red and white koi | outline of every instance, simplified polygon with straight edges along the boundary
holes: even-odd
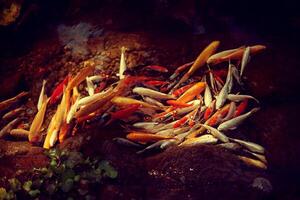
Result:
[[[114,121],[118,119],[120,120],[124,119],[128,117],[138,110],[140,107],[140,105],[138,104],[134,104],[132,105],[131,105],[124,109],[116,111],[117,112],[112,113],[112,112],[110,113],[111,117],[111,119],[105,124],[107,125]]]
[[[236,109],[236,105],[233,101],[232,103],[231,101],[229,110],[226,116],[222,119],[221,119],[220,123],[230,120],[233,116],[234,118],[234,116]]]
[[[210,104],[206,109],[204,113],[204,119],[206,122],[213,113],[215,109],[215,104],[216,100],[213,100]]]
[[[154,99],[147,96],[143,96],[143,100],[148,103],[159,107],[163,109],[164,109],[167,107],[164,105],[160,102],[159,101]]]

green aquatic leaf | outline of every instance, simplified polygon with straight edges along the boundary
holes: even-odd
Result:
[[[111,178],[116,178],[118,176],[118,172],[109,164],[110,163],[106,161],[102,161],[99,163],[99,167],[98,167],[99,169],[104,171],[103,174],[103,175],[108,177]]]
[[[31,190],[27,193],[32,197],[36,197],[40,194],[40,190],[36,189],[35,190]]]
[[[19,180],[15,178],[11,178],[13,179],[9,179],[8,181],[10,185],[11,190],[15,192],[21,190],[21,184]]]
[[[29,191],[31,190],[32,182],[33,181],[28,180],[30,181],[26,181],[23,185],[23,189],[28,192]]]

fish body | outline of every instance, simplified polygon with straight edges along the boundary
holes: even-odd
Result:
[[[212,100],[212,96],[211,91],[207,83],[206,84],[204,95],[204,102],[206,107],[207,105],[207,107],[211,104]]]
[[[92,81],[91,81],[89,77],[86,77],[87,89],[89,96],[90,96],[94,95],[95,91],[94,90],[94,85]]]
[[[204,134],[206,135],[203,135],[199,137],[193,138],[189,138],[180,144],[179,146],[192,146],[200,144],[213,144],[217,143],[218,139],[213,136],[209,134]]]
[[[53,104],[57,102],[63,93],[64,85],[65,87],[68,83],[69,79],[69,75],[67,75],[63,81],[57,85],[57,86],[52,93],[52,96],[51,94],[49,104]]]
[[[46,80],[43,80],[42,86],[38,101],[37,108],[39,111],[40,109],[41,108],[43,103],[47,98],[45,98],[45,88]]]
[[[135,94],[136,93],[142,96],[147,96],[157,99],[174,99],[176,98],[172,95],[167,94],[160,92],[150,89],[141,87],[136,87],[132,90]]]
[[[17,118],[13,120],[3,127],[0,131],[0,138],[2,138],[6,136],[12,129],[14,129],[21,120],[20,118]]]
[[[250,60],[250,47],[247,47],[244,52],[242,57],[241,66],[240,73],[240,77],[242,77],[244,71],[247,64]]]
[[[220,131],[224,131],[229,130],[236,129],[238,125],[242,124],[241,123],[255,112],[259,109],[257,108],[255,108],[250,111],[244,114],[237,117],[231,119],[220,124],[217,129]]]
[[[120,62],[119,71],[119,75],[120,79],[123,79],[125,77],[124,73],[127,67],[126,66],[125,53],[126,49],[125,47],[121,47],[121,53]]]
[[[157,65],[148,65],[150,66],[146,66],[145,69],[156,71],[162,73],[167,73],[168,71],[169,70],[165,67]]]
[[[20,93],[14,97],[11,98],[3,101],[1,102],[0,103],[0,111],[2,111],[8,108],[14,104],[15,104],[19,101],[24,97],[28,96],[29,93],[27,92],[22,92]]]
[[[156,142],[161,140],[170,139],[170,137],[167,137],[159,135],[148,133],[137,132],[134,132],[127,134],[126,138],[132,141],[137,142],[143,142],[141,143],[145,142],[147,143],[150,142]]]
[[[237,139],[231,138],[229,139],[232,140],[232,141],[237,143],[251,151],[255,153],[264,154],[265,152],[264,146],[263,148],[261,145],[251,142]]]
[[[30,132],[28,136],[29,142],[33,143],[36,142],[40,141],[40,140],[42,136],[40,134],[40,130],[44,121],[45,114],[48,102],[49,102],[49,98],[45,101],[44,101],[41,108],[37,113],[34,118],[30,127],[29,133]]]
[[[205,82],[199,82],[195,84],[180,96],[176,101],[184,103],[188,102],[192,100],[203,91],[204,91],[206,85]]]
[[[195,61],[188,71],[179,81],[174,87],[174,88],[178,88],[179,85],[187,80],[196,70],[200,68],[206,64],[206,62],[211,55],[214,54],[218,47],[220,43],[219,41],[213,41],[202,51],[196,59]]]
[[[238,102],[242,101],[246,99],[251,99],[257,102],[258,104],[259,102],[255,97],[248,95],[241,95],[235,94],[237,95],[233,94],[228,94],[227,99],[230,101]]]
[[[20,107],[8,112],[4,115],[2,117],[3,120],[7,120],[15,117],[21,114],[25,109],[26,108],[22,106]]]
[[[208,130],[210,131],[208,132],[216,138],[225,143],[229,142],[229,141],[228,137],[224,134],[222,133],[218,130],[210,126],[203,124],[200,125],[202,126]]]

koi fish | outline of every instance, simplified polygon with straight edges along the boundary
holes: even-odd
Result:
[[[71,90],[76,86],[80,84],[80,83],[86,79],[86,77],[93,73],[93,72],[95,68],[95,63],[91,61],[85,61],[84,64],[84,68],[79,71],[79,73],[77,73],[77,75],[68,82],[66,90],[70,91]]]
[[[128,134],[127,134],[126,138],[132,141],[139,142],[156,142],[161,140],[170,139],[170,137],[167,137],[154,134],[149,133],[137,132],[133,132]]]
[[[207,107],[211,104],[212,100],[212,95],[209,87],[207,83],[206,84],[204,95],[204,102],[206,107],[207,105]]]
[[[152,80],[151,81],[147,81],[143,84],[145,85],[154,86],[161,86],[169,83],[166,81]]]
[[[53,104],[57,102],[63,93],[64,86],[66,86],[69,80],[69,75],[67,75],[64,80],[60,83],[58,85],[54,90],[52,93],[51,97],[50,98],[49,104]]]
[[[0,103],[0,111],[4,110],[10,107],[11,106],[16,103],[24,97],[28,96],[29,92],[24,92],[24,91],[20,93],[14,97],[11,98],[3,101],[1,102]]]
[[[243,55],[241,65],[240,73],[240,77],[242,77],[244,70],[247,64],[250,60],[250,47],[247,47],[244,52]]]
[[[25,109],[22,105],[21,107],[20,107],[8,112],[4,115],[2,117],[3,120],[7,120],[15,117],[22,113]]]
[[[199,137],[193,138],[189,138],[180,144],[179,146],[192,146],[200,144],[213,144],[217,143],[218,139],[213,136],[209,134],[204,134],[206,135],[203,135]]]
[[[161,109],[156,106],[149,104],[145,102],[130,98],[126,97],[117,96],[115,97],[111,100],[112,103],[117,105],[120,106],[126,106],[136,104],[140,105],[147,108],[159,109]]]
[[[160,92],[146,88],[140,87],[136,87],[132,90],[135,94],[136,93],[142,96],[147,96],[158,99],[175,99],[175,97],[171,95]]]
[[[193,99],[204,90],[206,85],[205,82],[199,82],[195,84],[180,96],[176,101],[180,102],[185,103],[192,100]]]
[[[125,77],[124,74],[124,73],[126,69],[125,53],[126,49],[125,47],[121,47],[121,55],[120,59],[119,74],[119,78],[122,79]]]
[[[163,73],[167,73],[168,71],[168,69],[162,66],[156,65],[148,65],[150,66],[146,66],[145,69],[151,70]]]
[[[234,52],[221,58],[221,59],[225,61],[226,60],[241,60],[244,54],[245,48],[241,48]],[[266,49],[266,46],[262,45],[255,45],[250,47],[250,55],[252,54],[256,54]]]
[[[20,139],[27,139],[29,134],[29,131],[28,130],[20,129],[13,129],[10,131],[10,135],[15,138]]]
[[[139,109],[140,105],[138,104],[135,104],[131,105],[127,108],[114,112],[115,113],[110,113],[111,117],[111,119],[105,124],[107,125],[114,121],[118,119],[125,119],[125,118],[130,116],[131,115],[136,111]]]
[[[265,169],[263,170],[267,169],[266,163],[265,165],[263,162],[262,162],[258,160],[253,159],[243,156],[238,156],[238,158],[246,164],[250,166],[253,166],[261,169]]]
[[[193,83],[194,84],[189,84],[182,87],[174,91],[172,94],[176,97],[180,96],[181,94],[185,92],[195,84]]]
[[[245,47],[241,47],[239,48],[231,49],[220,52],[213,55],[208,58],[207,63],[207,64],[214,65],[218,64],[224,60],[220,59],[231,54],[235,52],[240,49],[242,49]]]
[[[89,95],[90,96],[94,95],[95,90],[94,92],[94,86],[93,82],[88,78],[90,77],[86,77],[87,89],[87,91]]]
[[[44,101],[41,108],[37,113],[34,118],[30,127],[28,138],[29,142],[33,143],[38,142],[39,142],[42,136],[40,134],[40,130],[44,121],[44,118],[48,102],[49,102],[49,98],[45,101]]]
[[[242,101],[246,99],[252,99],[258,103],[260,102],[254,97],[249,95],[242,95],[228,94],[227,99],[230,101],[238,102]]]
[[[122,138],[116,137],[118,138],[113,138],[113,141],[119,144],[130,147],[142,148],[143,146],[143,145],[133,142],[124,138]]]
[[[0,134],[0,138],[2,138],[6,136],[11,130],[17,126],[17,124],[22,120],[19,118],[17,118],[8,123],[5,127],[1,129]]]
[[[45,88],[46,80],[43,80],[42,87],[39,97],[37,107],[37,108],[39,111],[43,103],[47,98],[45,94]]]
[[[212,135],[216,138],[225,143],[229,142],[229,141],[228,137],[224,134],[222,133],[218,130],[210,126],[203,124],[201,124],[201,126],[207,129],[211,135]]]
[[[188,63],[187,63],[180,66],[175,70],[175,72],[171,75],[169,79],[172,80],[173,80],[183,71],[189,67],[195,62],[193,61]]]
[[[218,47],[220,43],[219,41],[214,41],[208,45],[199,55],[189,70],[179,81],[174,87],[175,88],[177,88],[180,84],[184,82],[198,69],[204,65],[209,57],[215,52]]]
[[[232,139],[232,141],[237,143],[251,151],[257,153],[264,154],[265,152],[264,146],[263,148],[262,146],[252,142],[240,140],[238,139],[230,138],[231,141]]]

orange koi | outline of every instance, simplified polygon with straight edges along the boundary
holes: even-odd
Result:
[[[152,133],[137,132],[133,132],[128,134],[127,134],[126,138],[132,141],[139,142],[147,143],[148,142],[156,142],[161,140],[170,139],[173,137],[168,137],[159,135],[151,134]]]

